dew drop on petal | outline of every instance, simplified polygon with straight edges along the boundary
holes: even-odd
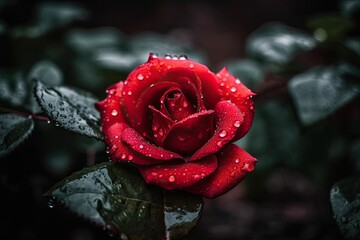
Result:
[[[125,159],[126,157],[125,153],[124,155],[123,153],[121,156],[121,159]]]
[[[140,81],[144,79],[144,77],[141,73],[137,75],[137,79]]]
[[[142,149],[145,147],[143,145],[139,145],[139,148]]]
[[[150,173],[153,175],[151,176],[155,176],[159,175],[155,172]]]
[[[240,84],[241,83],[240,79],[236,79],[235,82],[236,84]]]
[[[159,132],[158,132],[160,136],[164,136],[162,135],[164,134],[162,129],[159,129]]]
[[[235,163],[239,163],[241,161],[237,158],[235,161]]]
[[[200,176],[196,174],[195,176],[194,174],[194,179],[199,179],[200,177]]]
[[[241,124],[239,120],[236,120],[233,125],[233,126],[237,128],[240,127]]]
[[[133,156],[131,155],[129,155],[128,158],[129,161],[132,161],[133,160]]]
[[[189,66],[191,69],[194,68],[194,64],[190,64]]]
[[[179,141],[184,142],[185,140],[186,139],[182,136],[179,136],[177,137]]]
[[[112,110],[111,115],[113,116],[117,116],[118,113],[117,110],[113,109],[115,110]]]
[[[222,147],[222,141],[218,141],[217,144],[217,146]]]
[[[173,182],[177,179],[174,178],[176,177],[172,175],[170,176],[169,177],[169,182]]]
[[[244,165],[241,170],[244,171],[249,171],[249,170],[248,167],[249,169],[249,164],[248,163],[244,163]]]
[[[185,100],[183,103],[183,107],[185,108],[188,107],[188,104]]]
[[[226,137],[227,133],[226,130],[221,130],[219,134],[219,137],[224,138],[222,137]]]
[[[234,177],[235,176],[235,172],[233,172],[235,171],[231,172],[231,176]]]
[[[236,87],[231,87],[230,91],[234,93],[235,92],[237,91]]]
[[[127,91],[129,92],[127,93],[129,96],[133,94],[132,93],[131,91]]]

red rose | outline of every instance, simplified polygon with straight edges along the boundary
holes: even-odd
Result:
[[[251,126],[254,114],[252,96],[255,95],[225,68],[215,75],[204,65],[188,60],[184,57],[171,57],[159,58],[154,54],[150,54],[148,61],[131,72],[125,81],[117,83],[107,89],[108,95],[106,99],[101,102],[97,103],[97,109],[101,112],[102,126],[106,144],[112,161],[124,161],[134,163],[147,183],[158,185],[166,189],[180,189],[209,198],[214,198],[228,191],[240,182],[246,174],[254,169],[256,159],[239,147],[231,143],[241,138],[247,133]]]

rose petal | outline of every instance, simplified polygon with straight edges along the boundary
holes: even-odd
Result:
[[[120,99],[122,95],[123,82],[120,82],[107,88],[107,92],[108,94],[106,98],[102,101],[95,104],[95,105],[97,109],[100,113],[102,121],[101,122],[102,126],[102,130],[105,135],[109,127],[116,123],[126,123],[126,121],[123,116],[121,109],[120,103]]]
[[[114,162],[123,161],[141,165],[157,164],[163,162],[150,158],[148,158],[135,152],[130,148],[121,140],[121,136],[125,129],[129,128],[128,124],[116,123],[110,127],[105,135],[105,142],[108,147],[108,151],[110,155],[110,159]]]
[[[142,137],[138,132],[131,128],[127,128],[122,132],[121,139],[128,144],[131,148],[133,150],[136,152],[153,159],[161,160],[182,159],[183,159],[181,156],[175,153],[153,145],[151,144]]]
[[[254,113],[254,109],[253,102],[251,97],[255,95],[253,92],[240,82],[240,80],[235,78],[232,74],[229,73],[227,68],[225,66],[217,75],[220,80],[219,85],[220,93],[221,91],[222,100],[229,100],[238,106],[238,107],[244,114],[244,120],[240,127],[239,127],[235,137],[234,141],[239,139],[247,133],[251,127],[253,121]]]
[[[188,187],[196,183],[206,176],[208,176],[216,170],[217,166],[217,160],[214,154],[207,157],[196,162],[180,163],[176,164],[165,164],[154,166],[144,166],[138,167],[141,174],[147,183],[158,185],[168,190]]]
[[[243,113],[239,110],[237,106],[230,102],[226,101],[219,101],[215,107],[216,128],[214,134],[208,141],[205,145],[195,152],[191,157],[189,161],[193,161],[204,157],[210,154],[218,152],[224,145],[233,140],[234,137],[239,126],[237,125],[243,123]]]
[[[175,122],[166,115],[158,110],[153,106],[149,106],[153,113],[152,129],[153,131],[153,138],[155,142],[158,146],[163,146],[163,143],[169,131]]]
[[[193,105],[187,100],[186,96],[182,93],[181,89],[175,88],[171,88],[162,96],[160,101],[161,103],[160,111],[172,118],[173,120],[177,121],[181,120],[194,113],[195,113],[195,109]]]
[[[198,113],[193,114],[182,120],[173,124],[172,128],[169,130],[164,142],[164,148],[165,148],[178,153],[184,156],[189,156],[202,146],[204,145],[209,138],[213,132],[213,110],[209,110]]]
[[[218,167],[214,173],[200,181],[194,185],[184,189],[185,191],[199,195],[208,198],[214,198],[225,193],[234,187],[243,179],[244,179],[248,172],[251,172],[254,168],[257,160],[245,151],[239,147],[233,144],[228,144],[222,151],[218,156]]]

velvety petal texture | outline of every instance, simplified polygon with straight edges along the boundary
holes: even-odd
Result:
[[[228,191],[239,183],[253,169],[257,160],[237,146],[231,143],[243,137],[249,130],[254,117],[254,106],[251,98],[254,94],[224,68],[219,73],[215,74],[202,64],[188,60],[186,57],[167,56],[160,58],[150,53],[149,60],[130,73],[125,81],[113,85],[108,88],[106,99],[96,104],[97,109],[101,112],[101,121],[105,144],[111,160],[131,163],[137,168],[147,183],[154,184],[166,189],[181,189],[208,198],[214,198]]]

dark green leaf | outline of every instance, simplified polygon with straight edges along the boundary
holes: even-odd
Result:
[[[48,86],[55,86],[60,85],[63,81],[63,76],[61,71],[58,66],[53,63],[52,62],[47,60],[42,60],[44,61],[37,62],[32,68],[29,73],[28,77],[30,80],[35,79],[37,79]]]
[[[29,91],[27,82],[25,80],[22,74],[18,73],[11,77],[0,76],[0,102],[2,102],[17,107],[23,105],[27,96]]]
[[[349,178],[335,183],[330,192],[330,199],[332,207],[336,222],[340,229],[346,240],[353,240],[357,239],[360,235],[360,178]]]
[[[130,165],[118,164],[107,162],[87,168],[77,172],[60,182],[49,190],[45,195],[55,199],[80,216],[112,231],[116,232],[127,239],[143,240],[152,239],[179,239],[184,237],[197,223],[203,204],[201,198],[179,192],[164,192],[161,188],[146,184],[140,175]]]
[[[244,85],[251,89],[255,88],[259,83],[261,83],[264,77],[264,71],[261,65],[255,61],[254,61],[250,59],[245,59],[241,60],[233,60],[223,63],[223,66],[226,66],[231,74],[232,74],[237,78],[239,78]]]
[[[331,14],[322,15],[311,18],[308,22],[308,26],[314,31],[314,35],[317,40],[322,41],[328,40],[331,41],[341,40],[346,33],[350,30],[354,28],[354,23],[349,19],[345,17],[339,15]]]
[[[15,115],[11,114],[0,114],[0,157],[4,156],[13,150],[18,146],[24,141],[25,141],[32,131],[34,127],[34,123],[32,119],[30,119]]]
[[[166,239],[180,239],[188,234],[191,229],[196,226],[200,218],[200,216],[203,206],[203,202],[202,198],[197,196],[179,191],[165,191],[164,199],[165,213]]]
[[[45,113],[49,118],[52,121],[58,126],[77,133],[98,139],[102,139],[102,135],[99,124],[99,114],[94,105],[97,101],[91,94],[82,91],[64,87],[46,88],[41,82],[37,82],[35,89],[35,95],[39,104]]]
[[[260,28],[250,35],[247,40],[246,47],[246,51],[249,56],[260,60],[261,61],[272,64],[277,64],[282,65],[287,63],[293,59],[297,54],[310,50],[316,46],[316,42],[314,38],[307,34],[299,31],[295,29],[284,25],[279,23],[269,23]]]
[[[333,67],[319,67],[311,69],[292,78],[289,83],[288,86],[289,91],[295,103],[298,115],[301,121],[304,125],[310,125],[330,115],[350,101],[359,94],[360,88],[360,84],[346,77],[346,72],[344,72],[344,67]]]

